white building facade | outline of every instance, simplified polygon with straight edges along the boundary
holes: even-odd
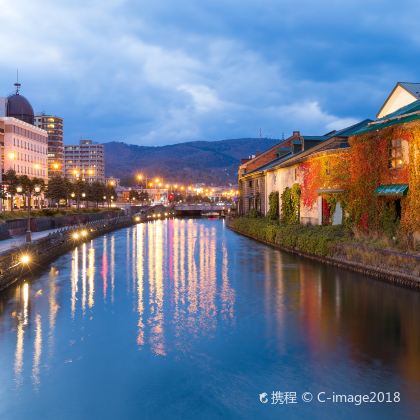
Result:
[[[4,125],[4,146],[3,151],[4,173],[11,169],[15,171],[17,176],[26,175],[30,178],[42,178],[47,184],[48,178],[48,133],[42,129],[13,117],[0,117],[1,120]]]
[[[91,140],[80,140],[79,145],[68,145],[64,146],[64,173],[67,178],[73,181],[79,179],[83,180],[90,183],[98,181],[98,182],[105,183],[105,160],[104,145],[96,143]]]

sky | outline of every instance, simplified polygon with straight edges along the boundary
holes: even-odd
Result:
[[[317,135],[347,126],[368,117],[373,118],[397,81],[420,82],[418,73],[420,38],[418,27],[419,1],[339,0],[135,0],[0,0],[0,97],[13,93],[17,67],[22,85],[21,93],[29,99],[36,111],[58,115],[64,118],[66,143],[75,143],[83,137],[101,142],[120,141],[141,145],[161,145],[193,140],[211,140],[260,136],[276,138],[287,137],[294,129],[308,135]]]

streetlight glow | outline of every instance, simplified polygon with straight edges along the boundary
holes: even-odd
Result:
[[[23,264],[27,264],[30,263],[31,259],[30,255],[28,254],[22,254],[20,258],[20,262]]]

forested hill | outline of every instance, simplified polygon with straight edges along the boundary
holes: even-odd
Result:
[[[107,176],[113,176],[121,179],[123,184],[133,179],[134,173],[143,172],[150,176],[159,176],[175,182],[192,183],[202,182],[215,185],[235,184],[237,179],[237,170],[241,159],[265,150],[276,144],[279,140],[263,138],[243,138],[215,141],[196,141],[164,146],[153,147],[132,145],[121,142],[113,142],[105,143],[105,152],[106,172]]]

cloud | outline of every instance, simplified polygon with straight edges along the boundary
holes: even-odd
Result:
[[[207,86],[203,85],[182,84],[178,88],[178,90],[188,93],[192,97],[194,104],[195,109],[199,112],[205,112],[217,110],[223,108],[223,104],[218,97],[215,91],[211,89]]]
[[[8,94],[12,89],[16,66],[20,69],[23,92],[38,110],[64,116],[66,142],[75,142],[82,136],[101,141],[124,140],[139,144],[164,144],[197,139],[216,139],[259,135],[260,128],[264,135],[277,137],[297,129],[310,134],[320,134],[374,115],[396,80],[416,81],[418,38],[415,31],[420,4],[405,0],[382,9],[380,0],[367,3],[360,0],[304,2],[298,8],[293,0],[251,0],[246,2],[213,0],[194,2],[183,0],[138,2],[127,0],[60,0],[16,0],[12,3],[0,0],[0,38],[3,44],[0,59],[0,94]]]

